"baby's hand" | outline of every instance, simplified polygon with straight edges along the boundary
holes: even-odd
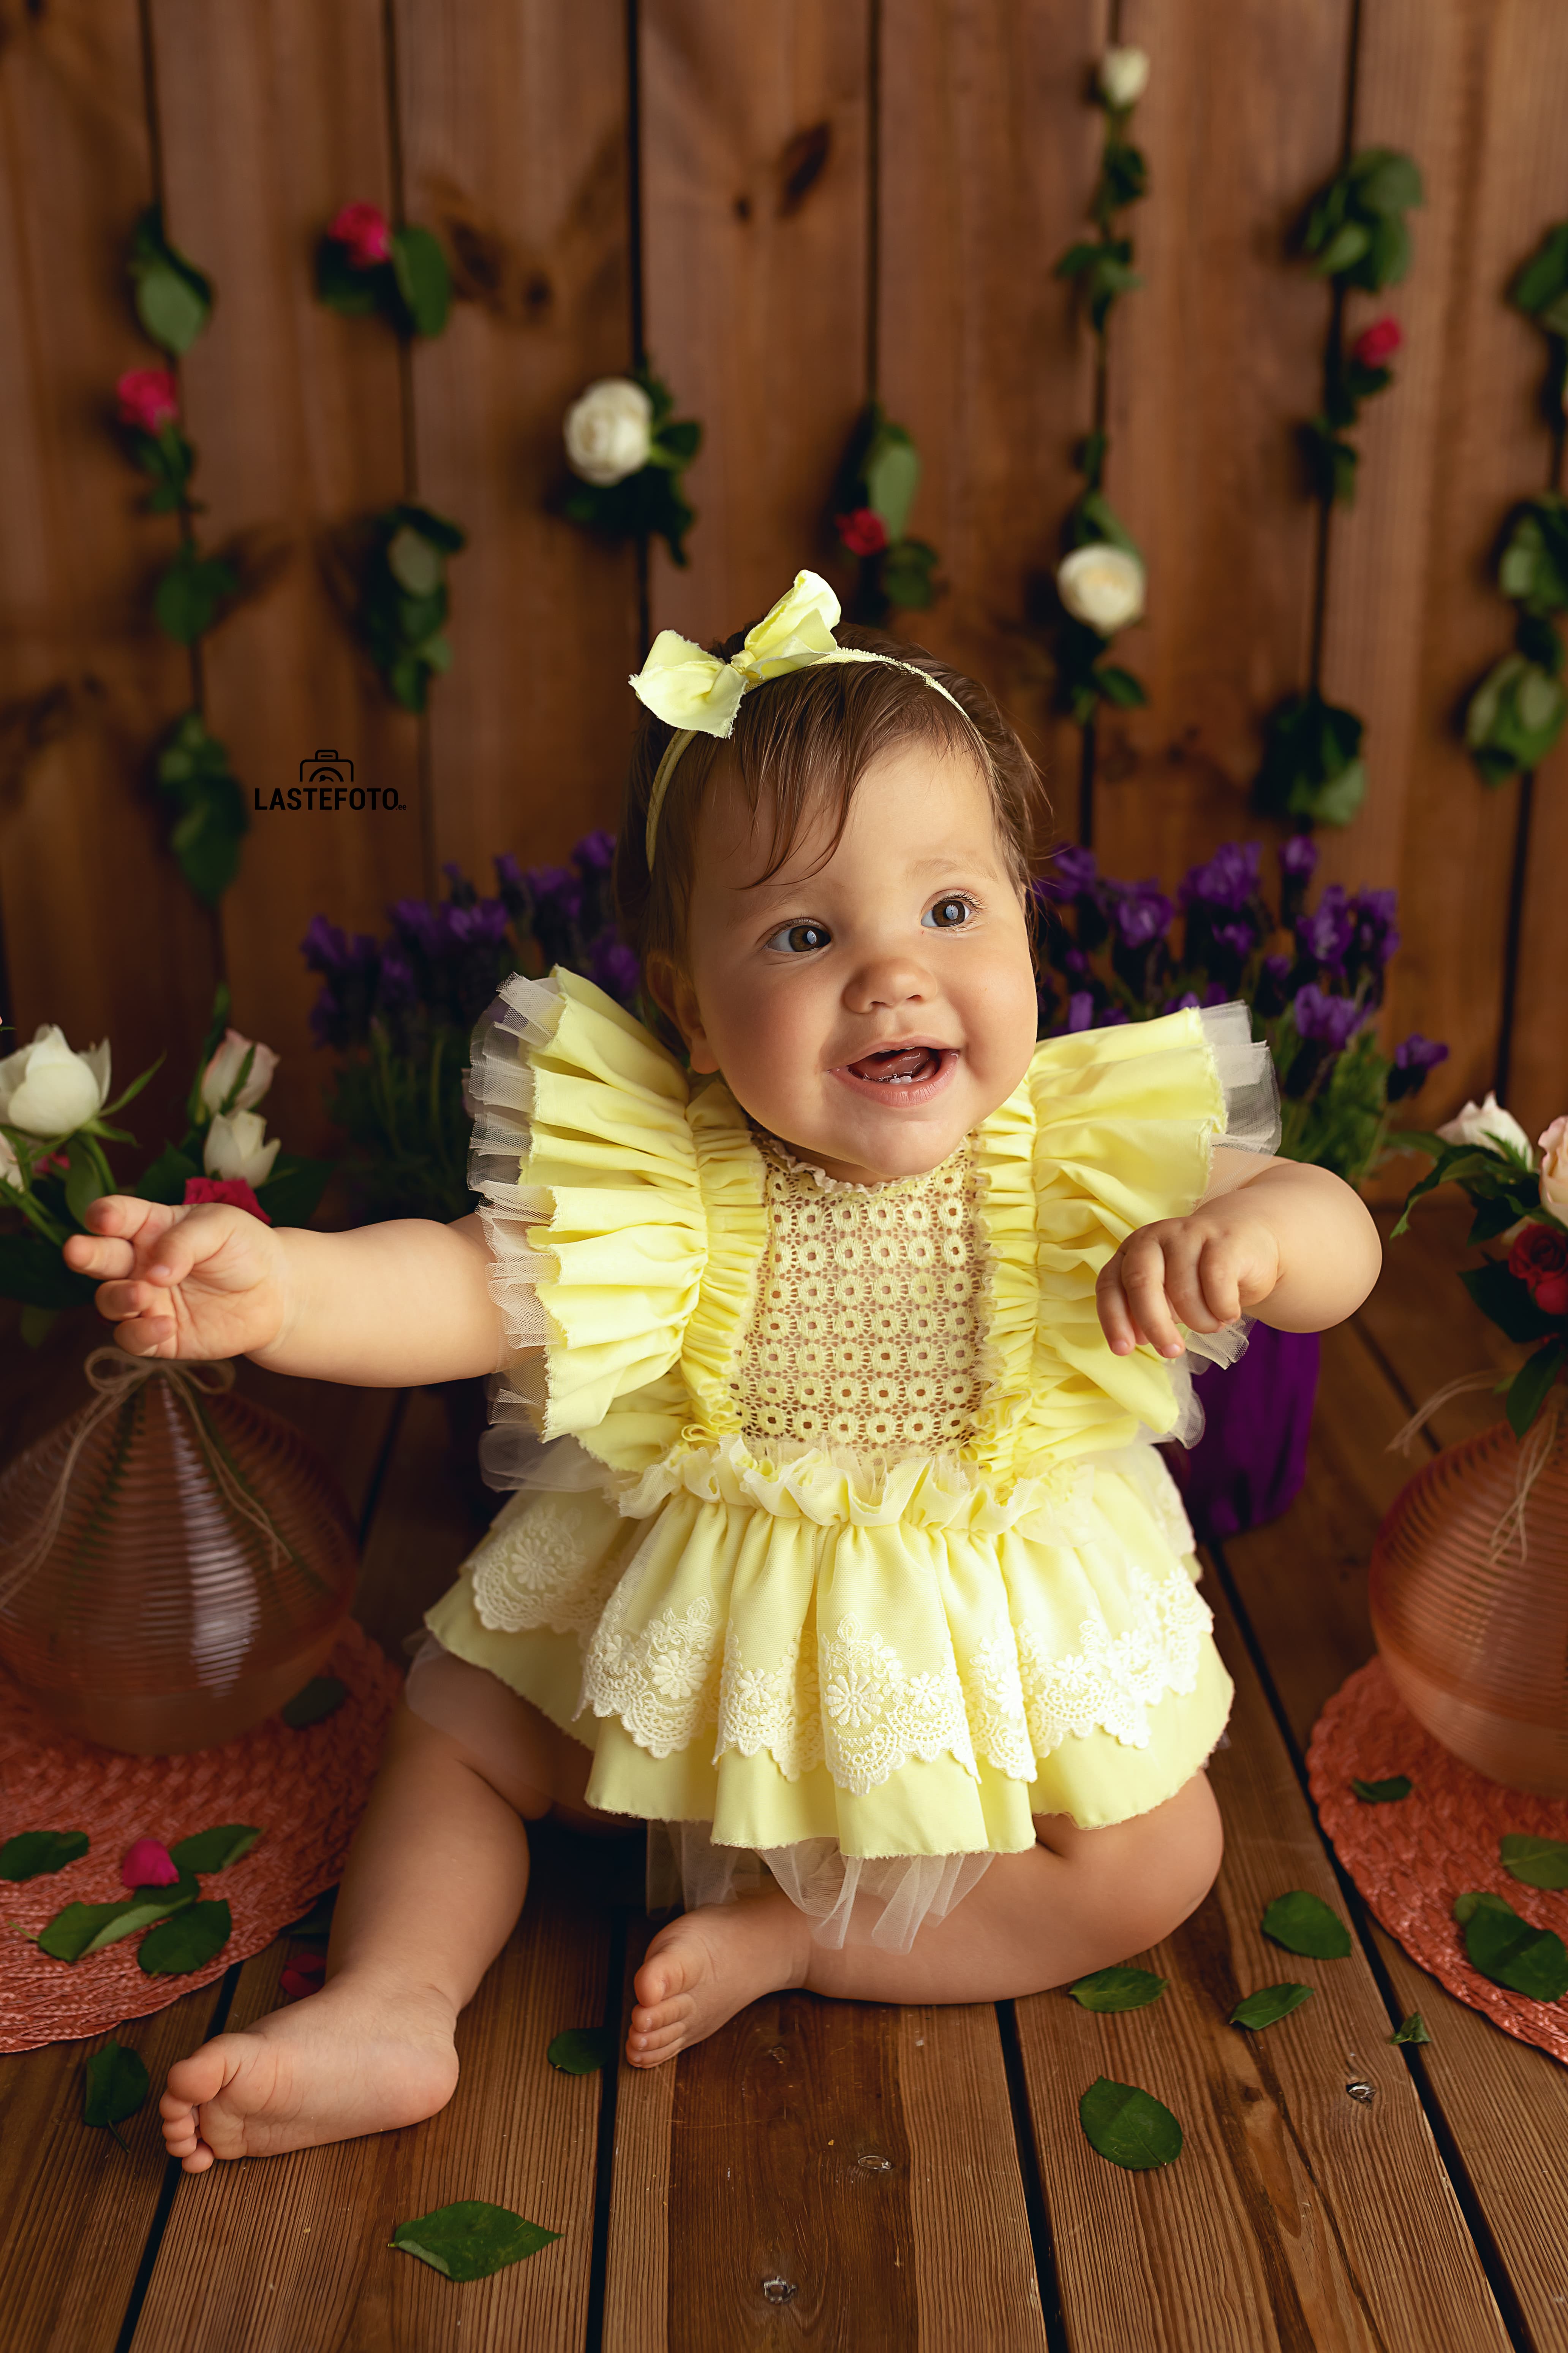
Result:
[[[1177,1319],[1194,1332],[1210,1334],[1266,1300],[1279,1282],[1281,1268],[1279,1242],[1272,1223],[1247,1202],[1245,1188],[1211,1198],[1185,1218],[1157,1221],[1132,1233],[1103,1269],[1097,1282],[1097,1305],[1101,1324],[1112,1351],[1121,1356],[1146,1341],[1169,1358],[1184,1353]]]
[[[128,1354],[207,1361],[258,1350],[278,1337],[286,1308],[284,1256],[275,1231],[247,1212],[221,1203],[170,1207],[110,1194],[93,1203],[86,1213],[90,1234],[72,1236],[64,1246],[65,1261],[77,1272],[101,1278],[96,1296],[97,1312],[116,1324],[116,1341]]]

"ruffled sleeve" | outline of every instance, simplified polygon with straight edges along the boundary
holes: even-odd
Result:
[[[509,1350],[544,1349],[544,1395],[530,1399],[544,1438],[592,1432],[618,1402],[654,1384],[678,1363],[707,1259],[706,1228],[683,1071],[639,1024],[588,981],[559,968],[544,984],[514,975],[475,1034],[468,1084],[475,1125],[469,1168],[491,1254],[490,1293],[502,1310]],[[529,1396],[525,1380],[510,1401]]]
[[[1147,1346],[1118,1358],[1106,1343],[1096,1311],[1095,1284],[1100,1271],[1131,1232],[1155,1220],[1189,1214],[1205,1194],[1215,1140],[1268,1150],[1271,1077],[1266,1048],[1252,1048],[1246,1007],[1221,1008],[1222,1018],[1190,1008],[1154,1020],[1055,1039],[1037,1048],[1026,1082],[1034,1114],[1035,1268],[1038,1303],[1029,1382],[1026,1443],[1072,1454],[1130,1442],[1142,1430],[1171,1434],[1180,1420],[1181,1389],[1167,1363]]]

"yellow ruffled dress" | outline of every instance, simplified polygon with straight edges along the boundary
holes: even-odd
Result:
[[[688,1902],[722,1896],[763,1863],[832,1943],[851,1933],[900,1947],[963,1896],[994,1853],[1030,1848],[1037,1813],[1107,1825],[1161,1804],[1205,1763],[1225,1726],[1233,1689],[1214,1647],[1185,1514],[1153,1441],[1182,1425],[1184,1378],[1150,1350],[1113,1356],[1095,1314],[1096,1274],[1134,1228],[1191,1208],[1204,1194],[1215,1137],[1268,1148],[1271,1080],[1242,1006],[1082,1033],[1040,1045],[1025,1081],[940,1169],[869,1188],[835,1183],[753,1127],[721,1082],[698,1087],[642,1026],[585,980],[563,970],[544,984],[514,977],[475,1038],[473,1168],[511,1354],[487,1451],[496,1483],[522,1483],[426,1622],[441,1651],[489,1672],[592,1751],[591,1805],[669,1825]]]

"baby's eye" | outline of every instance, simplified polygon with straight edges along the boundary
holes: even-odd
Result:
[[[963,927],[975,913],[973,902],[966,898],[954,895],[941,899],[928,911],[922,920],[922,925],[939,929]]]
[[[832,934],[825,925],[811,921],[800,921],[783,926],[764,943],[766,947],[793,955],[808,955],[831,944]]]

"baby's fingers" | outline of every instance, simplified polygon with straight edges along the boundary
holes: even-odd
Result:
[[[1191,1328],[1204,1330],[1218,1327],[1238,1319],[1243,1311],[1241,1293],[1245,1259],[1233,1242],[1215,1240],[1205,1243],[1197,1264],[1202,1303],[1208,1314],[1201,1323],[1194,1314],[1185,1316]]]
[[[1146,1341],[1169,1358],[1183,1355],[1184,1345],[1167,1298],[1165,1255],[1160,1244],[1147,1229],[1128,1240],[1102,1272],[1097,1289],[1101,1324],[1114,1353],[1124,1356],[1141,1341]]]

